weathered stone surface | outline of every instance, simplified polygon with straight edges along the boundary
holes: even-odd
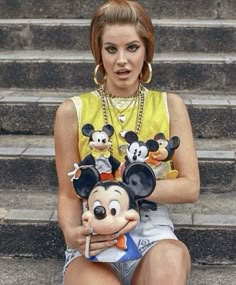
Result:
[[[5,224],[0,224],[0,229],[1,233],[0,240],[0,256],[32,256],[44,258],[63,258],[64,254],[65,246],[63,237],[57,223],[49,222],[51,223],[43,223]]]
[[[53,210],[43,210],[29,209],[10,209],[7,214],[4,218],[5,221],[9,223],[20,222],[25,222],[25,221],[38,223],[43,222],[48,223],[53,215]]]
[[[19,189],[11,189],[0,189],[0,219],[6,216],[6,215],[10,209],[24,210],[28,209],[29,210],[35,210],[43,212],[43,211],[48,210],[52,213],[51,216],[51,220],[55,221],[56,215],[55,210],[57,207],[57,191],[37,191],[33,189],[25,191],[23,188]]]
[[[201,106],[192,104],[188,105],[188,109],[193,128],[194,136],[199,138],[226,137],[232,137],[230,138],[236,137],[236,107],[225,106],[203,105]]]
[[[188,246],[193,262],[203,264],[218,264],[222,263],[227,264],[235,264],[236,260],[235,229],[227,228],[229,229],[224,229],[218,228],[212,229],[209,227],[205,228],[194,228],[190,229],[184,228],[176,230],[176,233],[180,240],[181,240]]]
[[[214,53],[223,52],[235,52],[236,35],[236,31],[235,26],[227,29],[222,27],[192,27],[190,25],[183,27],[169,27],[165,27],[161,26],[156,29],[156,44],[157,52],[204,52],[208,53],[210,52]]]
[[[54,122],[55,118],[55,113],[58,106],[51,104],[44,104],[32,103],[28,102],[28,104],[0,104],[0,125],[1,129],[0,133],[10,134],[44,134],[49,135],[53,133]]]
[[[50,3],[45,0],[38,1],[32,0],[0,0],[0,17],[3,18],[90,18],[94,12],[97,5],[104,2],[101,0],[84,0],[76,1],[72,0],[68,1],[61,1],[51,0]],[[236,18],[235,0],[212,0],[206,1],[202,0],[196,1],[186,1],[182,0],[178,1],[172,0],[168,1],[162,0],[148,0],[150,1],[143,0],[139,1],[146,7],[152,17],[161,18]]]
[[[94,86],[93,79],[89,76],[92,74],[93,64],[85,63],[59,62],[49,62],[24,62],[0,63],[0,83],[1,87],[7,88],[11,87],[28,88],[77,88],[80,86],[86,88]]]
[[[235,284],[236,274],[236,268],[233,264],[233,266],[226,266],[222,265],[210,266],[204,265],[200,266],[194,265],[193,264],[191,272],[190,279],[187,284],[188,285],[205,285],[209,284],[220,285],[224,284],[233,285]]]
[[[21,189],[21,188],[30,190],[30,189],[34,188],[46,191],[57,188],[57,180],[54,157],[47,154],[44,156],[43,148],[42,151],[35,156],[31,154],[26,156],[2,156],[0,160],[0,177],[2,177],[0,184],[0,188]],[[202,189],[209,190],[219,193],[234,191],[235,165],[235,159],[221,158],[220,159],[208,160],[203,158],[199,159],[199,163]]]
[[[51,222],[49,223],[43,223],[31,224],[33,223],[0,224],[1,235],[0,238],[0,256],[32,256],[40,258],[63,258],[63,254],[65,247],[64,240],[61,232],[56,223]],[[190,228],[184,227],[186,228],[177,228],[176,231],[177,236],[187,245],[190,251],[193,263],[216,264],[222,263],[227,264],[235,264],[236,259],[235,250],[235,228]]]
[[[37,61],[0,62],[0,86],[4,88],[78,88],[86,89],[94,87],[93,75],[94,64],[90,62],[75,62],[77,61],[61,62],[47,60],[48,62]],[[235,90],[236,86],[236,62],[226,63],[222,62],[216,63],[212,62],[204,63],[200,60],[196,62],[189,60],[189,62],[182,62],[177,59],[173,60],[161,60],[153,63],[153,72],[155,76],[149,86],[151,88],[157,88],[171,90],[216,90],[229,91]]]
[[[55,98],[27,96],[11,96],[13,97],[7,96],[0,99],[0,133],[5,134],[29,134],[52,135],[54,126],[55,114],[57,108],[64,98]],[[197,100],[193,100],[186,103],[189,113],[193,129],[194,137],[197,138],[236,138],[236,105],[233,106],[228,100],[224,100],[222,94],[222,100]]]
[[[0,285],[16,285],[14,284],[21,285],[41,285],[39,284],[48,285],[53,285],[53,284],[57,285],[62,284],[62,280],[63,260],[51,259],[37,259],[27,257],[29,258],[0,258],[1,277],[0,281]]]
[[[233,182],[235,178],[235,160],[227,161],[222,161],[218,160],[217,163],[213,160],[199,160],[200,175],[201,185],[203,187],[210,188],[210,189],[215,191],[216,192],[223,192],[226,188],[230,191],[232,191],[234,187]]]
[[[1,49],[8,49],[15,50],[24,49],[49,50],[56,49],[84,51],[90,49],[89,44],[89,25],[90,21],[71,20],[71,22],[63,20],[44,20],[46,22],[34,20],[23,20],[21,21],[9,20],[0,22],[0,35],[1,39],[0,46]],[[223,21],[191,21],[187,20],[173,21],[169,21],[154,20],[155,38],[155,52],[197,52],[218,53],[223,52],[227,53],[231,52],[235,52],[236,38],[236,23],[232,21],[225,22]]]
[[[43,285],[61,284],[62,280],[62,269],[64,264],[63,260],[51,259],[20,258],[0,258],[1,277],[0,281],[0,285],[26,285],[38,285],[45,284]],[[236,270],[235,266],[217,265],[213,266],[207,265],[199,265],[193,264],[191,270],[191,274],[189,279],[186,285],[205,285],[209,284],[220,285],[224,284],[231,285],[235,285],[236,274]]]
[[[57,187],[57,179],[54,159],[50,157],[45,157],[41,155],[40,157],[17,157],[13,158],[1,157],[0,162],[0,175],[1,177],[0,188],[19,189],[32,189],[32,188],[43,191],[48,191]]]

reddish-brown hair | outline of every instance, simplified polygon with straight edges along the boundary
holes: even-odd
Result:
[[[91,21],[90,30],[90,45],[92,53],[95,59],[96,64],[102,64],[101,50],[102,48],[102,38],[105,26],[115,24],[133,24],[136,28],[137,33],[144,43],[146,52],[146,59],[148,62],[152,62],[154,51],[154,31],[152,23],[150,18],[147,12],[137,1],[123,0],[109,0],[97,8]],[[149,75],[148,71],[147,64],[144,64],[142,71],[142,77],[145,82]],[[102,65],[100,70],[104,75],[105,71]]]

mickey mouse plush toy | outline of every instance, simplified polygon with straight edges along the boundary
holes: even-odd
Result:
[[[114,129],[112,125],[108,124],[103,126],[102,130],[95,130],[93,124],[85,124],[82,128],[82,134],[87,137],[89,137],[89,146],[92,150],[90,154],[85,157],[79,164],[74,164],[75,169],[67,175],[72,176],[72,180],[79,177],[81,169],[81,167],[89,165],[94,165],[100,174],[101,180],[108,180],[113,179],[116,175],[116,170],[118,176],[118,169],[120,165],[120,162],[112,156],[109,150],[111,146],[110,137],[114,134]]]
[[[146,161],[152,168],[155,174],[157,179],[161,179],[168,178],[170,179],[175,178],[178,176],[178,171],[173,169],[171,169],[171,166],[169,162],[172,158],[174,154],[176,149],[178,148],[180,144],[180,140],[178,136],[174,136],[172,137],[168,140],[166,139],[164,134],[162,133],[157,133],[154,138],[157,142],[159,146],[159,147],[157,151],[150,151],[148,157]]]
[[[126,151],[127,153],[125,157],[125,163],[126,167],[129,163],[136,162],[145,162],[145,161],[148,157],[149,150],[153,152],[158,150],[159,146],[156,140],[154,139],[149,139],[146,143],[139,140],[138,141],[138,136],[135,132],[131,131],[127,131],[129,132],[126,132],[124,137],[126,141],[127,141],[129,145]]]
[[[96,256],[89,256],[89,248],[90,236],[87,237],[86,242],[85,256],[92,261],[108,262],[125,261],[139,258],[141,256],[137,247],[132,238],[132,233],[128,233],[137,226],[140,218],[138,211],[137,201],[150,195],[153,191],[155,187],[156,179],[152,170],[146,163],[130,163],[125,169],[123,173],[122,181],[100,181],[100,175],[94,166],[90,166],[81,169],[81,176],[77,179],[73,179],[73,184],[76,192],[79,197],[87,200],[87,209],[82,216],[82,221],[84,225],[93,229],[93,234],[117,234],[117,243],[113,246],[104,250]]]

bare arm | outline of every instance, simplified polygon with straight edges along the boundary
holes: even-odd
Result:
[[[78,138],[77,130],[78,130],[76,110],[72,101],[67,99],[58,109],[56,115],[54,134],[55,143],[56,166],[59,185],[58,202],[58,220],[64,235],[66,243],[69,247],[78,249],[82,253],[84,253],[85,247],[85,239],[87,235],[91,234],[91,229],[81,225],[81,201],[77,196],[74,190],[73,186],[67,173],[74,169],[73,168],[74,163],[79,161]],[[109,235],[100,237],[102,236],[97,235],[92,237],[90,247],[90,254],[95,255],[106,247],[114,245],[114,236]]]
[[[200,188],[200,184],[198,164],[193,138],[191,125],[188,113],[183,101],[177,94],[168,94],[168,105],[170,116],[170,136],[178,135],[180,139],[180,146],[176,151],[173,160],[175,169],[177,169],[179,173],[178,178],[172,179],[158,180],[157,183],[156,188],[152,194],[147,199],[153,201],[160,203],[190,203],[194,202],[198,199]]]
[[[72,240],[71,236],[74,228],[81,225],[80,219],[81,221],[80,200],[76,195],[69,177],[67,173],[72,170],[74,163],[79,161],[78,147],[77,142],[77,125],[76,112],[74,107],[73,102],[68,100],[66,101],[58,108],[56,116],[54,136],[55,140],[55,145],[56,165],[59,185],[58,206],[58,217],[59,223],[64,233],[67,244],[72,247],[76,247]]]

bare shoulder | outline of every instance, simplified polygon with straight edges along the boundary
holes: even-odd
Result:
[[[184,100],[178,95],[174,93],[168,93],[167,98],[169,114],[170,114],[170,118],[173,119],[177,118],[180,119],[180,117],[185,118],[183,117],[188,116],[188,114],[186,106]]]
[[[74,104],[72,100],[70,99],[68,99],[64,101],[58,108],[56,113],[56,117],[64,119],[67,118],[74,118],[74,117],[76,114],[76,112]]]
[[[183,99],[181,98],[183,97],[181,97],[175,93],[168,93],[167,96],[168,104],[169,108],[184,107],[185,109],[185,104]]]
[[[59,106],[56,113],[54,131],[55,137],[56,139],[57,135],[61,135],[62,134],[68,138],[68,133],[71,133],[72,129],[75,133],[77,130],[77,115],[75,107],[73,102],[71,99],[67,99]]]

